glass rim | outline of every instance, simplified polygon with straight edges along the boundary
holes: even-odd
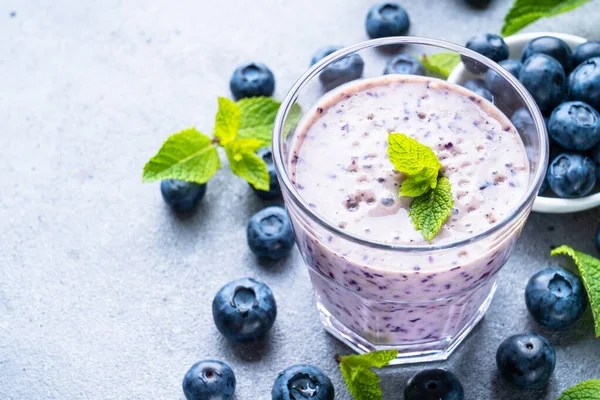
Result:
[[[534,99],[523,85],[512,74],[492,60],[462,46],[448,41],[425,37],[409,36],[401,36],[368,40],[340,49],[317,62],[306,71],[294,84],[286,95],[277,113],[273,127],[272,146],[275,167],[278,177],[284,188],[291,196],[292,201],[302,212],[331,233],[344,239],[364,246],[378,249],[408,252],[428,252],[459,247],[484,239],[497,232],[519,217],[534,200],[545,176],[546,165],[549,157],[549,146],[544,119]],[[330,64],[348,55],[364,49],[393,45],[408,45],[406,44],[431,46],[447,50],[472,58],[493,70],[510,83],[512,87],[524,101],[526,107],[532,116],[540,145],[539,154],[540,159],[534,175],[533,183],[525,194],[511,212],[499,223],[473,236],[457,241],[441,244],[411,245],[390,243],[368,240],[347,232],[331,223],[317,214],[302,197],[292,183],[284,168],[285,163],[282,148],[282,133],[284,129],[285,120],[292,106],[298,97],[300,90]]]

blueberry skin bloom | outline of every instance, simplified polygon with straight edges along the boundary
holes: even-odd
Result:
[[[313,366],[300,364],[291,366],[280,372],[274,383],[271,394],[273,400],[300,400],[304,399],[319,400],[333,400],[335,396],[333,384],[327,376],[319,369]]]
[[[510,383],[520,388],[527,389],[535,389],[545,386],[552,375],[555,368],[556,360],[555,350],[545,337],[531,333],[515,335],[508,338],[499,346],[496,356],[496,360],[498,368],[502,376]]]
[[[455,375],[448,371],[441,369],[430,369],[419,372],[409,380],[404,391],[404,400],[464,400],[464,392],[463,387]]]
[[[525,47],[522,54],[522,61],[524,62],[534,54],[545,54],[557,60],[563,67],[564,71],[570,71],[572,63],[571,58],[571,50],[567,43],[558,38],[550,36],[543,36],[532,40]]]
[[[362,76],[364,69],[364,62],[362,58],[359,54],[353,53],[334,62],[323,69],[319,76],[319,78],[324,87],[328,90],[347,82],[358,79]],[[342,48],[338,46],[330,46],[318,49],[311,59],[311,66],[313,65],[323,58]]]
[[[567,198],[573,198],[585,196],[592,190],[596,182],[595,164],[589,157],[574,153],[562,153],[555,158],[550,164],[547,176],[548,183],[552,191],[560,197]]]
[[[556,108],[551,115],[547,126],[548,132],[552,139],[566,150],[579,151],[586,151],[590,149],[600,142],[600,115],[597,111],[587,104],[580,101],[572,101],[563,103]]]
[[[582,316],[587,306],[587,297],[585,289],[579,277],[566,269],[558,267],[554,267],[540,271],[530,278],[525,291],[525,297],[527,308],[534,319],[542,325],[552,329],[562,329],[571,326]]]
[[[271,148],[269,147],[267,148],[260,149],[255,153],[264,160],[267,166],[267,171],[268,169],[270,183],[268,191],[258,190],[251,186],[254,191],[261,199],[266,200],[271,200],[275,199],[280,198],[282,194],[278,179],[276,173],[273,161],[272,152]]]
[[[526,60],[519,75],[519,79],[532,95],[538,106],[543,113],[549,113],[563,100],[566,89],[566,79],[565,72],[560,63],[553,58],[544,54],[534,54]]]
[[[494,61],[498,62],[507,59],[509,54],[509,49],[503,38],[497,35],[489,33],[486,33],[472,37],[466,44],[466,47]],[[466,56],[462,56],[462,60],[467,70],[476,74],[487,71],[487,67],[473,59]]]
[[[410,22],[408,14],[402,6],[396,3],[388,2],[384,2],[373,6],[369,11],[366,18],[366,29],[368,35],[371,39],[394,36],[402,36],[407,34],[410,26]]]
[[[576,67],[585,61],[591,58],[596,57],[600,57],[600,41],[596,41],[590,40],[575,47],[572,52],[572,59],[573,67]]]
[[[579,65],[569,76],[568,87],[569,97],[574,100],[579,100],[588,104],[596,109],[600,109],[600,57],[595,57],[587,60]]]
[[[183,379],[182,386],[184,394],[187,400],[232,400],[236,385],[236,378],[231,368],[226,364],[222,362],[214,360],[204,360],[196,363],[190,368]]]
[[[401,54],[396,56],[389,60],[385,67],[384,74],[397,74],[420,75],[425,75],[425,69],[423,65],[419,60],[412,56],[403,54]]]
[[[245,342],[257,339],[266,335],[273,325],[277,314],[277,306],[272,292],[268,286],[261,282],[250,278],[244,278],[230,282],[220,289],[213,300],[212,307],[213,319],[218,330],[229,340],[235,342]]]
[[[240,66],[235,70],[230,80],[230,89],[236,100],[249,97],[266,96],[272,96],[275,86],[275,79],[273,74],[269,68],[265,65],[260,63],[248,63]]]
[[[178,212],[188,212],[192,211],[205,195],[207,183],[201,184],[173,179],[162,180],[160,187],[162,196],[165,202],[174,210]]]
[[[292,228],[288,213],[283,207],[273,206],[264,209],[254,214],[251,218],[247,228],[247,241],[250,248],[254,254],[260,257],[267,257],[275,260],[286,256],[292,248],[295,242]]]

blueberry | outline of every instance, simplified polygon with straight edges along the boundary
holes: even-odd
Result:
[[[534,54],[545,54],[557,60],[562,66],[565,71],[570,71],[571,67],[571,50],[567,43],[558,38],[550,36],[541,36],[529,42],[525,47],[522,54],[522,61],[524,62]]]
[[[523,135],[533,131],[534,127],[534,123],[533,118],[530,113],[526,108],[518,108],[514,113],[510,119],[517,131]]]
[[[396,56],[389,60],[385,67],[384,74],[400,74],[421,75],[425,75],[425,69],[423,65],[419,60],[412,56],[403,54],[401,54]]]
[[[491,0],[465,0],[468,4],[474,7],[479,8],[483,8],[488,6]]]
[[[538,196],[542,196],[546,191],[548,189],[548,185],[546,177],[542,182],[542,183],[539,190],[538,191]]]
[[[487,87],[494,96],[498,96],[507,100],[511,100],[511,96],[514,97],[513,92],[508,81],[492,69],[488,69],[485,75],[485,82]],[[500,65],[514,76],[518,78],[519,75],[522,68],[522,64],[520,61],[512,59],[508,59],[499,62]]]
[[[230,88],[236,100],[243,98],[261,96],[272,96],[275,86],[275,79],[273,74],[269,68],[265,65],[260,63],[248,63],[240,66],[235,70],[230,80]]]
[[[187,400],[232,400],[236,385],[236,378],[231,368],[226,364],[222,362],[213,360],[204,360],[196,363],[190,368],[183,379],[182,386],[184,394]]]
[[[263,159],[267,165],[267,169],[269,173],[270,182],[270,186],[268,191],[258,190],[252,187],[257,195],[264,200],[269,200],[276,199],[281,197],[281,189],[277,177],[273,161],[271,147],[260,149],[257,151],[257,155]]]
[[[160,187],[162,196],[165,202],[177,212],[188,212],[193,210],[206,193],[206,188],[207,184],[201,184],[173,179],[162,180]]]
[[[596,57],[600,57],[600,41],[590,40],[575,47],[572,52],[572,61],[573,67],[576,67],[585,61],[591,58]]]
[[[305,399],[320,400],[333,400],[335,395],[333,385],[329,378],[319,369],[312,365],[292,365],[279,373],[274,383],[271,394],[273,400],[301,400]]]
[[[519,76],[520,81],[529,91],[540,109],[544,113],[550,113],[563,99],[566,87],[566,79],[565,72],[560,63],[551,57],[544,54],[534,54],[525,61]]]
[[[539,388],[547,384],[554,370],[556,361],[555,350],[545,337],[536,334],[530,333],[516,335],[509,337],[499,346],[496,356],[496,360],[498,368],[502,376],[509,382],[520,388],[529,389]]]
[[[586,151],[590,149],[600,142],[600,114],[587,104],[579,101],[572,101],[563,103],[553,110],[548,123],[548,133],[552,139],[566,150],[581,151]]]
[[[288,255],[294,244],[294,237],[290,220],[287,212],[283,207],[272,206],[263,209],[252,216],[247,228],[247,241],[250,248],[254,254],[260,257],[267,257],[273,259],[278,259]]]
[[[464,82],[463,86],[476,94],[490,101],[493,101],[493,96],[491,92],[485,87],[485,82],[480,79],[474,79]]]
[[[277,314],[276,302],[272,292],[268,286],[261,282],[250,278],[244,278],[230,282],[220,289],[213,300],[212,307],[213,319],[218,330],[229,340],[235,342],[244,342],[254,340],[266,335],[273,325]]]
[[[369,11],[366,18],[366,29],[369,37],[373,39],[378,38],[394,36],[402,36],[407,34],[410,26],[410,22],[408,14],[402,6],[396,3],[388,2],[373,5]]]
[[[568,82],[568,89],[569,97],[574,100],[579,100],[587,103],[596,109],[600,109],[600,57],[595,57],[587,60],[582,63],[570,74]]]
[[[404,400],[464,400],[464,391],[461,384],[454,374],[443,369],[428,369],[418,373],[409,380],[404,391]]]
[[[497,35],[489,33],[473,36],[466,44],[466,47],[494,61],[498,62],[507,59],[509,54],[509,49],[503,38]],[[476,74],[487,71],[487,67],[473,59],[466,56],[462,56],[462,60],[467,70]]]
[[[364,68],[364,62],[362,58],[359,54],[353,53],[334,62],[323,69],[319,76],[320,81],[327,89],[331,89],[342,84],[353,80],[358,79],[362,76]],[[342,48],[338,46],[330,46],[328,47],[320,48],[313,56],[311,60],[311,66],[332,53]]]
[[[593,161],[589,157],[574,153],[562,153],[555,158],[550,164],[547,177],[549,186],[554,193],[560,197],[567,198],[572,198],[585,196],[591,191],[595,184],[596,180],[595,166]]]
[[[599,182],[600,180],[600,144],[599,144],[593,148],[591,152],[591,157],[594,162],[596,166],[596,177]]]

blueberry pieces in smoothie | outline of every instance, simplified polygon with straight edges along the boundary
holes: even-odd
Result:
[[[600,57],[600,41],[590,40],[575,47],[572,52],[572,64],[574,68],[582,63],[587,60],[594,57]]]
[[[592,190],[596,182],[595,166],[593,161],[589,158],[583,155],[574,153],[562,153],[555,158],[550,164],[547,176],[548,183],[552,191],[560,197],[567,198],[573,198],[585,196]]]
[[[410,26],[409,16],[403,7],[399,4],[391,2],[384,2],[373,6],[369,11],[366,18],[366,29],[368,34],[371,39],[394,36],[402,36],[407,34]]]
[[[334,387],[330,379],[319,369],[311,365],[304,365],[300,364],[291,366],[279,373],[274,383],[271,394],[273,400],[301,400],[305,399],[320,400],[333,400],[335,396]]]
[[[212,311],[214,322],[219,331],[229,340],[235,342],[244,342],[254,340],[266,335],[273,325],[277,314],[276,302],[272,292],[268,286],[261,282],[250,278],[243,278],[231,282],[220,289],[213,300]]]
[[[292,248],[295,242],[290,219],[286,210],[282,207],[272,206],[263,209],[252,216],[247,228],[247,241],[250,248],[254,254],[260,257],[267,257],[275,260],[286,256]]]
[[[174,210],[178,212],[188,212],[192,211],[205,195],[206,191],[206,184],[201,184],[173,179],[162,180],[160,187],[162,196],[165,202]]]
[[[522,54],[522,61],[525,62],[530,57],[535,54],[545,54],[555,59],[561,64],[565,71],[570,71],[571,67],[571,50],[567,43],[558,38],[550,36],[541,36],[530,41],[525,47]]]
[[[493,96],[491,92],[487,89],[484,81],[480,79],[473,79],[465,82],[462,86],[470,90],[481,97],[482,97],[489,101],[493,101]]]
[[[275,86],[275,79],[273,74],[269,68],[265,65],[260,63],[248,63],[240,66],[235,70],[230,80],[230,89],[236,100],[249,97],[264,96],[272,96]]]
[[[401,54],[396,56],[389,60],[385,67],[384,74],[400,74],[421,75],[425,75],[425,69],[423,65],[419,60],[412,56],[404,54]]]
[[[214,360],[204,360],[196,363],[190,368],[183,379],[182,386],[184,394],[187,400],[232,400],[236,385],[236,378],[231,368],[226,364],[222,362]]]
[[[496,360],[498,368],[503,378],[512,384],[520,388],[527,389],[535,389],[545,386],[552,375],[556,364],[556,357],[554,349],[547,339],[542,336],[531,333],[529,334],[521,334],[512,336],[506,339],[499,347],[496,354]]]
[[[334,62],[323,69],[319,76],[319,78],[324,87],[329,90],[347,82],[358,79],[362,76],[364,68],[364,62],[362,58],[359,54],[353,53]],[[338,46],[330,46],[318,49],[311,59],[311,66],[318,62],[323,58],[342,48]]]
[[[498,35],[489,33],[482,34],[472,37],[466,44],[467,48],[481,54],[490,59],[497,62],[507,59],[509,54],[509,49],[503,38]],[[462,60],[467,70],[476,74],[487,71],[487,67],[473,59],[462,55]]]
[[[267,166],[267,171],[268,169],[270,183],[269,190],[267,191],[258,190],[251,186],[255,192],[261,199],[266,200],[270,200],[277,199],[281,197],[281,189],[277,177],[273,161],[272,152],[271,147],[260,149],[255,153],[264,160]]]
[[[553,329],[562,329],[571,326],[583,315],[587,305],[587,297],[585,289],[579,277],[566,269],[559,267],[553,267],[537,272],[527,283],[525,294],[526,305],[533,318],[540,324]]]
[[[549,135],[552,139],[566,150],[579,151],[586,151],[590,149],[600,142],[600,115],[597,111],[587,104],[580,101],[572,101],[563,103],[553,110],[547,126]]]
[[[534,54],[525,61],[519,76],[520,81],[528,90],[536,102],[542,113],[550,113],[563,99],[565,94],[566,84],[566,79],[565,72],[560,63],[553,58],[544,54]]]
[[[418,373],[409,380],[404,391],[404,400],[464,400],[464,391],[460,382],[453,373],[442,369],[428,369]]]
[[[571,99],[583,101],[596,109],[600,109],[600,57],[595,57],[587,60],[582,63],[569,75],[568,86],[568,94]]]

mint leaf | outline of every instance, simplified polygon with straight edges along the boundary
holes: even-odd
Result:
[[[390,159],[396,170],[409,175],[413,175],[421,173],[424,169],[429,168],[439,171],[442,166],[432,149],[411,138],[404,134],[394,133],[388,134],[388,154]]]
[[[213,135],[215,138],[219,139],[219,143],[223,146],[225,146],[230,142],[235,139],[238,134],[238,131],[240,127],[241,117],[241,111],[239,106],[235,102],[223,97],[218,97],[218,108]]]
[[[460,55],[456,53],[434,53],[436,54],[423,55],[420,60],[425,68],[432,76],[444,79],[447,79],[452,71],[461,61]]]
[[[273,126],[277,112],[281,104],[269,97],[253,97],[242,99],[237,103],[241,112],[241,117],[238,135],[239,138],[247,138],[260,140],[263,143],[261,147],[269,146],[271,142],[272,132]]]
[[[170,136],[164,143],[156,155],[150,159],[144,168],[143,175],[143,180],[148,182],[152,181],[168,179],[178,179],[201,184],[207,182],[220,166],[220,162],[217,150],[213,145],[210,138],[193,128],[189,128]]]
[[[370,368],[380,368],[390,363],[398,354],[398,350],[385,350],[372,352],[361,355],[353,355],[337,357],[341,373],[351,394],[355,400],[383,400],[381,389],[379,385],[380,379]]]
[[[563,392],[561,396],[558,400],[600,400],[600,379],[598,380],[591,380],[580,383]]]
[[[438,169],[426,167],[419,175],[411,175],[403,181],[400,190],[400,196],[417,197],[423,195],[431,188],[435,188],[437,184]]]
[[[579,252],[568,246],[564,245],[552,250],[551,255],[554,256],[559,254],[568,256],[573,259],[579,270],[582,280],[587,292],[594,319],[596,336],[600,338],[600,260],[584,253]]]
[[[410,209],[409,214],[415,227],[423,236],[426,240],[430,241],[436,236],[444,222],[450,214],[454,203],[452,195],[450,181],[444,177],[440,177],[437,182],[437,187],[422,195],[414,199]]]
[[[226,154],[228,158],[232,172],[246,180],[257,190],[268,191],[270,187],[270,179],[266,163],[262,158],[255,154],[256,150],[264,146],[262,140],[247,138],[238,138],[228,144],[225,148]]]
[[[591,0],[515,0],[512,7],[505,17],[504,24],[502,31],[502,35],[506,36],[511,35],[519,31],[528,25],[544,17],[551,17],[574,9],[590,1]]]

